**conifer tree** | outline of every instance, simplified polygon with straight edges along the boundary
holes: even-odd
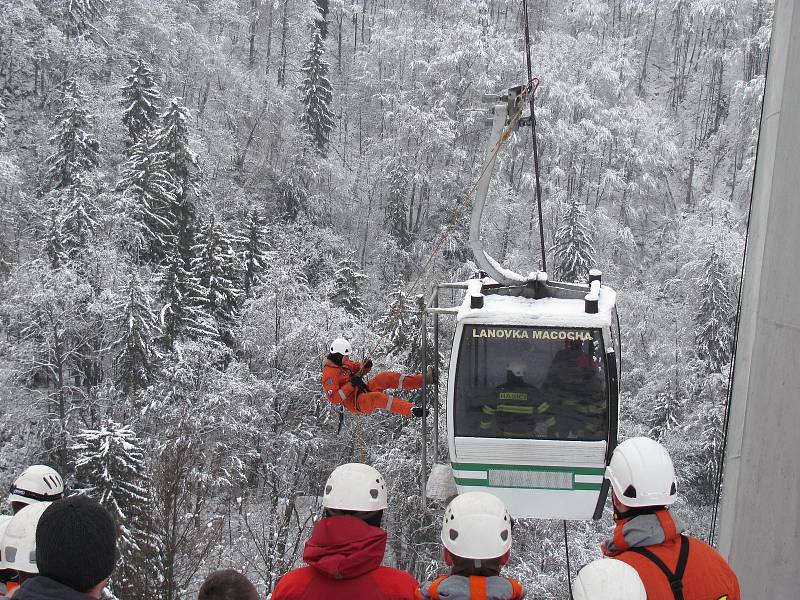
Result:
[[[391,294],[392,300],[388,314],[384,317],[382,327],[393,323],[388,335],[390,345],[388,355],[400,362],[409,372],[421,372],[423,360],[422,349],[423,345],[422,318],[422,311],[424,307],[424,298],[420,294],[409,298],[403,291],[402,282],[398,280],[395,284],[398,290]],[[428,365],[434,366],[435,345],[432,337],[428,334],[427,345],[427,361]],[[443,358],[440,354],[436,363],[437,368],[441,366]]]
[[[48,167],[48,181],[52,189],[64,188],[73,184],[79,175],[92,169],[99,164],[99,156],[100,144],[88,130],[94,116],[89,115],[85,107],[85,101],[75,81],[69,80],[63,84],[62,107],[50,126],[56,131],[49,141],[55,148],[55,152],[44,160]]]
[[[71,185],[58,191],[62,208],[60,213],[63,249],[68,256],[74,257],[87,247],[97,225],[98,209],[90,197],[90,188],[84,184],[82,174],[75,173]]]
[[[593,226],[579,200],[575,198],[569,204],[566,211],[562,215],[560,224],[555,234],[554,244],[551,250],[553,252],[556,266],[555,274],[557,279],[570,282],[577,282],[583,280],[588,276],[588,272],[594,265],[595,255]]]
[[[175,184],[166,167],[166,153],[158,151],[150,142],[146,135],[129,149],[129,160],[125,163],[118,188],[122,193],[122,210],[135,227],[135,232],[128,232],[131,237],[129,250],[136,260],[156,264],[160,263],[169,248],[175,244],[173,217],[177,201]]]
[[[68,258],[64,246],[64,238],[62,216],[56,198],[52,198],[48,208],[48,220],[47,235],[45,243],[45,251],[49,260],[51,268],[58,269]]]
[[[281,216],[285,221],[293,222],[297,220],[301,213],[305,210],[307,202],[307,193],[300,183],[289,177],[284,177],[279,185],[278,209]]]
[[[114,320],[121,333],[113,345],[117,350],[115,361],[117,383],[124,392],[133,395],[139,390],[144,388],[152,381],[157,357],[153,339],[158,336],[157,319],[151,307],[153,302],[144,288],[137,272],[133,271],[121,295],[121,300],[114,308]]]
[[[120,568],[114,573],[114,591],[121,597],[126,597],[122,593],[138,579],[133,566],[139,563],[141,555],[154,554],[156,541],[148,524],[150,496],[147,486],[148,474],[145,459],[144,444],[129,425],[121,425],[108,417],[98,429],[83,429],[77,435],[72,450],[75,454],[76,477],[79,487],[83,492],[99,501],[112,515],[119,531],[118,546],[120,557]]]
[[[349,313],[358,318],[363,317],[366,311],[364,304],[359,294],[359,284],[369,278],[364,274],[359,271],[357,262],[349,257],[344,257],[339,261],[334,275],[333,288],[330,295],[331,302],[338,306],[342,307]]]
[[[242,266],[243,273],[242,280],[242,286],[245,297],[252,297],[252,288],[261,284],[261,275],[267,268],[270,261],[269,252],[271,248],[269,234],[265,224],[265,220],[260,216],[257,210],[254,209],[248,212],[247,218],[239,237],[239,260]]]
[[[126,84],[122,89],[124,111],[122,121],[126,128],[130,139],[127,143],[128,147],[133,146],[151,133],[158,123],[159,107],[161,100],[161,95],[149,66],[140,58],[133,72],[126,77]]]
[[[159,287],[159,323],[162,334],[160,340],[163,347],[171,351],[182,337],[193,339],[202,338],[216,340],[219,336],[212,318],[204,309],[206,292],[185,264],[177,248],[172,248],[158,270],[156,281]]]
[[[221,340],[230,347],[234,347],[233,330],[238,312],[238,301],[242,292],[236,283],[239,279],[237,259],[233,247],[233,240],[213,216],[201,226],[197,236],[197,242],[193,248],[192,271],[203,291],[204,297],[202,305],[206,313],[213,317]]]
[[[0,94],[0,142],[6,137],[7,129],[7,121],[5,115],[6,106],[3,98]]]
[[[161,127],[155,134],[154,145],[157,152],[164,154],[166,172],[173,178],[175,186],[175,202],[171,210],[170,219],[180,253],[187,262],[191,256],[196,210],[194,200],[199,194],[200,171],[196,155],[189,146],[189,134],[188,121],[190,117],[188,109],[181,105],[177,98],[173,98],[161,118]]]
[[[402,248],[407,248],[411,241],[408,229],[406,196],[408,191],[409,179],[409,171],[405,160],[401,157],[396,157],[388,174],[389,184],[388,199],[385,211],[384,225]]]
[[[307,49],[307,55],[302,63],[301,70],[303,78],[299,87],[303,109],[300,122],[312,145],[320,156],[326,156],[331,133],[334,127],[334,115],[330,108],[333,98],[332,87],[328,77],[329,65],[323,58],[325,50],[323,38],[317,23],[313,23],[311,29],[311,41]]]
[[[731,289],[731,277],[723,259],[714,247],[705,263],[703,275],[698,287],[700,305],[694,317],[695,327],[695,344],[697,355],[708,367],[713,372],[719,372],[731,359],[734,315],[735,311],[734,295]]]

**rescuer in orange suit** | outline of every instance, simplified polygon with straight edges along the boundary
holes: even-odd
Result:
[[[423,407],[416,407],[410,402],[399,399],[386,393],[386,390],[416,390],[423,386],[423,374],[403,374],[396,372],[382,372],[377,374],[368,381],[363,378],[372,368],[372,361],[368,359],[363,363],[351,360],[352,348],[350,342],[343,338],[338,338],[330,344],[330,352],[324,360],[322,374],[322,384],[327,398],[333,405],[342,405],[350,412],[368,414],[377,409],[383,409],[406,417],[421,416],[425,413]],[[433,369],[428,367],[428,381],[433,382]]]

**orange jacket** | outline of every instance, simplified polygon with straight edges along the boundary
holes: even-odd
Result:
[[[653,560],[639,553],[642,548],[656,556],[674,575],[676,571],[683,537],[688,545],[688,554],[682,581],[683,600],[741,600],[737,577],[725,560],[713,547],[695,538],[682,535],[669,512],[663,509],[652,513],[618,521],[612,542],[603,548],[604,553],[624,562],[636,569],[646,589],[648,600],[675,600],[675,596],[667,576]],[[641,525],[643,517],[657,518],[663,533],[662,542],[650,545],[646,542],[630,542],[645,530]]]
[[[356,388],[350,382],[350,378],[354,375],[367,373],[369,369],[362,371],[363,363],[350,360],[344,356],[341,365],[336,364],[327,356],[323,364],[322,377],[322,385],[328,400],[335,405],[342,404],[351,411],[355,409]]]

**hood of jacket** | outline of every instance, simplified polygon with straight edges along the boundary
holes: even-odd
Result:
[[[306,543],[303,555],[304,561],[321,574],[336,579],[353,579],[374,570],[380,566],[384,557],[387,535],[383,529],[372,526],[354,516],[344,515],[323,518],[315,526],[310,539]]]
[[[631,548],[652,546],[657,545],[678,537],[685,529],[678,519],[668,509],[660,509],[651,513],[639,514],[630,518],[617,521],[613,537],[602,544],[602,552],[607,556],[615,556]]]
[[[77,591],[54,580],[40,575],[28,580],[16,591],[13,597],[17,600],[95,600],[91,596]]]

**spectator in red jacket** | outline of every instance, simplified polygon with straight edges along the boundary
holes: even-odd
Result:
[[[343,338],[338,338],[331,343],[330,352],[323,363],[322,382],[327,399],[334,405],[341,404],[351,412],[367,414],[377,409],[383,409],[406,417],[424,415],[423,407],[416,407],[411,403],[387,394],[385,390],[416,390],[423,386],[423,374],[403,374],[395,372],[382,372],[377,374],[368,381],[363,378],[372,368],[373,362],[369,359],[363,363],[351,360],[352,348],[350,342]],[[428,381],[433,382],[433,369],[429,367]]]
[[[613,537],[602,545],[603,553],[632,566],[638,573],[644,585],[648,600],[741,600],[738,579],[723,557],[714,549],[700,540],[683,533],[684,529],[668,508],[677,500],[677,485],[672,461],[665,448],[656,441],[641,436],[624,441],[616,448],[605,475],[611,483],[616,525]]]
[[[380,526],[383,512],[388,506],[386,483],[378,470],[364,464],[352,463],[336,467],[326,482],[323,498],[324,516],[315,526],[310,539],[305,546],[303,557],[308,566],[290,571],[281,578],[272,595],[272,600],[356,600],[360,599],[381,600],[414,600],[418,598],[418,584],[412,576],[404,571],[382,566],[388,534]]]

